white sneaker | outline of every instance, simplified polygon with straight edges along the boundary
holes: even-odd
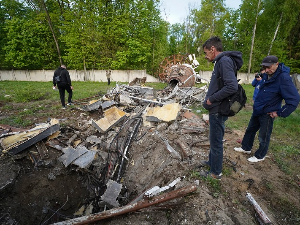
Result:
[[[259,162],[264,160],[265,158],[265,157],[261,159],[259,159],[254,156],[251,157],[247,159],[249,160],[247,161],[252,162]]]
[[[247,151],[243,149],[240,147],[235,147],[234,150],[238,152],[246,153],[247,154],[251,154],[251,151]]]

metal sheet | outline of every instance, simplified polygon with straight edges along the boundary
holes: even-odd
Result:
[[[84,154],[87,153],[88,150],[84,147],[82,147],[75,149],[71,147],[68,147],[63,149],[64,155],[61,156],[57,159],[61,162],[67,167],[69,165],[79,157]]]

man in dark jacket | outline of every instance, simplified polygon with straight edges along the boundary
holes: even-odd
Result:
[[[225,126],[225,121],[229,118],[220,114],[219,111],[220,102],[225,98],[235,93],[238,89],[238,84],[236,76],[236,71],[240,69],[243,63],[241,52],[233,51],[227,51],[223,52],[223,47],[220,38],[216,37],[212,37],[205,42],[202,46],[207,60],[214,63],[214,68],[206,96],[203,105],[203,107],[209,111],[209,116],[210,132],[209,130],[210,148],[209,157],[208,161],[200,161],[201,167],[206,165],[210,167],[210,171],[201,171],[200,174],[205,177],[211,177],[215,179],[221,179],[222,174],[223,152],[223,141]],[[220,87],[218,79],[219,76],[224,86]]]
[[[55,70],[53,78],[53,89],[55,89],[57,84],[59,90],[60,98],[63,109],[65,109],[65,91],[69,92],[68,93],[68,104],[66,105],[71,105],[72,103],[72,92],[73,88],[71,82],[70,76],[68,71],[67,70],[65,65],[61,65],[58,69]],[[57,82],[56,77],[60,77],[60,81],[58,81]]]
[[[253,112],[247,128],[242,142],[242,146],[238,148],[234,148],[235,151],[250,154],[257,131],[259,131],[258,137],[259,143],[259,148],[252,157],[248,158],[248,162],[258,162],[264,160],[268,150],[271,135],[273,127],[273,122],[276,117],[287,117],[296,109],[299,103],[300,99],[299,93],[294,85],[290,76],[290,68],[279,62],[276,56],[271,55],[264,58],[261,65],[266,71],[262,77],[262,81],[253,106]],[[281,106],[284,99],[285,105]]]

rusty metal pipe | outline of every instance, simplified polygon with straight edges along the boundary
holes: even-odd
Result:
[[[177,198],[182,197],[188,194],[197,190],[197,188],[195,185],[192,185],[176,190],[157,196],[154,197],[150,199],[142,200],[133,204],[128,205],[121,207],[116,208],[87,216],[85,216],[64,221],[53,224],[55,225],[71,225],[69,224],[75,225],[86,224],[97,221],[120,215],[131,212],[154,205],[171,200]]]

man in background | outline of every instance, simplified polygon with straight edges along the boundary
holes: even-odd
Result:
[[[262,79],[262,75],[266,72],[265,71],[262,67],[260,70],[260,73],[255,74],[255,77],[253,81],[252,82],[252,86],[255,87],[253,95],[253,101],[255,101],[255,99],[259,90]]]
[[[67,70],[65,65],[61,65],[60,67],[55,70],[53,77],[53,89],[55,89],[57,84],[57,86],[59,91],[62,108],[63,109],[65,109],[65,91],[69,92],[68,93],[68,101],[67,105],[71,105],[72,103],[72,92],[73,88],[71,82],[70,76],[68,71]],[[55,78],[58,77],[59,77],[59,81]]]

